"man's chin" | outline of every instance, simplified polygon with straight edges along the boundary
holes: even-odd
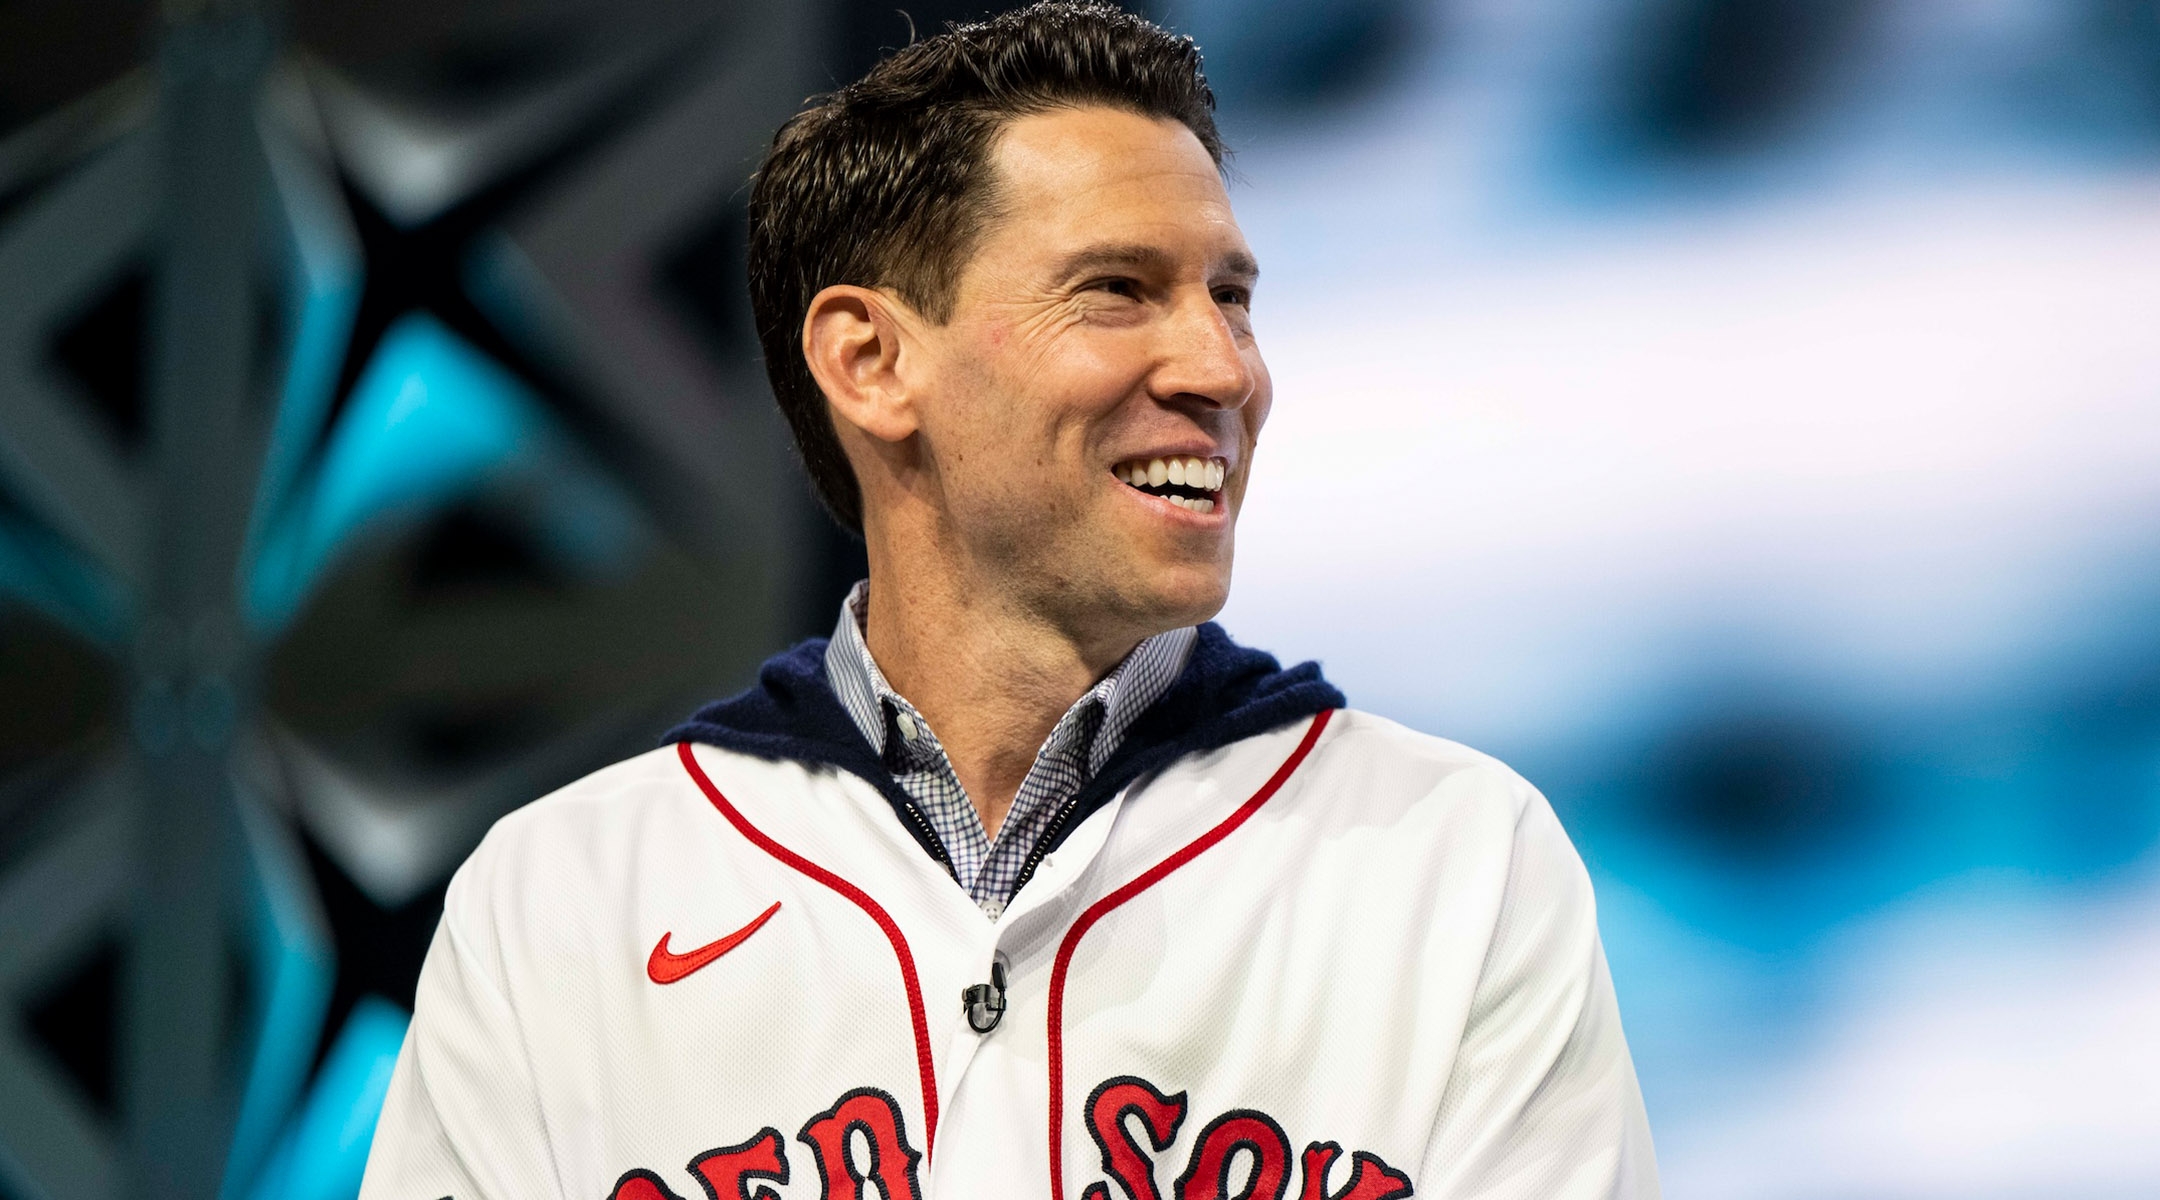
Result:
[[[1228,547],[1218,542],[1197,553],[1192,545],[1163,544],[1162,539],[1128,535],[1120,538],[1096,538],[1083,550],[1076,546],[1062,553],[1048,546],[1037,560],[1044,568],[1029,585],[1041,610],[1088,641],[1101,645],[1131,641],[1210,620],[1227,602],[1231,579]]]
[[[1120,597],[1136,625],[1145,626],[1150,634],[1197,624],[1213,618],[1226,604],[1229,590],[1228,570],[1211,565],[1158,566],[1137,570]]]

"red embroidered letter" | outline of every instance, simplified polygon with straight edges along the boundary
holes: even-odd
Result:
[[[636,1168],[625,1173],[610,1192],[607,1200],[682,1200],[655,1173],[642,1168]]]
[[[814,1149],[823,1187],[820,1195],[827,1200],[862,1200],[864,1181],[875,1181],[884,1200],[920,1200],[916,1167],[921,1156],[907,1144],[902,1115],[891,1095],[875,1088],[858,1088],[842,1096],[830,1110],[809,1120],[797,1138]],[[849,1153],[850,1137],[859,1130],[868,1141],[869,1170],[859,1173]]]
[[[1286,1135],[1271,1117],[1255,1110],[1234,1110],[1214,1120],[1202,1131],[1189,1165],[1177,1182],[1178,1200],[1283,1200],[1288,1184],[1290,1149]],[[1241,1149],[1251,1157],[1252,1167],[1244,1189],[1233,1198],[1228,1191],[1232,1160]]]
[[[1165,1097],[1146,1081],[1133,1076],[1119,1076],[1103,1082],[1090,1096],[1086,1110],[1089,1129],[1102,1155],[1103,1170],[1123,1186],[1130,1200],[1161,1200],[1154,1182],[1152,1161],[1133,1138],[1124,1118],[1137,1113],[1145,1123],[1153,1151],[1161,1151],[1171,1144],[1186,1112],[1185,1093]],[[1108,1200],[1108,1190],[1103,1188],[1103,1200]]]
[[[781,1134],[768,1126],[743,1144],[708,1151],[689,1162],[688,1169],[699,1181],[710,1200],[779,1200],[771,1189],[758,1187],[753,1194],[750,1189],[752,1179],[769,1179],[780,1184],[788,1183],[789,1173]]]
[[[1327,1173],[1342,1150],[1335,1142],[1313,1143],[1303,1152],[1303,1174],[1299,1200],[1397,1200],[1411,1195],[1413,1190],[1408,1177],[1397,1171],[1376,1156],[1363,1151],[1353,1153],[1353,1176],[1342,1191],[1330,1194],[1325,1191]]]

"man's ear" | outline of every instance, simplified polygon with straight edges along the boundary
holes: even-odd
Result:
[[[916,433],[917,418],[901,375],[907,350],[905,339],[910,327],[903,305],[885,292],[852,285],[833,285],[814,296],[804,319],[802,348],[810,371],[838,418],[883,442],[898,442]]]

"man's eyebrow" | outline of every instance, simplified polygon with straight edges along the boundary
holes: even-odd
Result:
[[[1055,272],[1057,279],[1068,279],[1098,271],[1119,269],[1164,272],[1174,267],[1174,256],[1158,247],[1142,243],[1093,245],[1074,252],[1062,261]],[[1224,255],[1217,268],[1218,273],[1246,280],[1256,280],[1260,272],[1257,263],[1248,252],[1237,250]]]
[[[1064,279],[1107,269],[1165,270],[1172,265],[1172,256],[1154,245],[1136,244],[1104,244],[1087,247],[1073,253],[1060,263],[1056,275]]]

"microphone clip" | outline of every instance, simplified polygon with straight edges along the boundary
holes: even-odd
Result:
[[[1006,1009],[1006,972],[1002,958],[993,958],[990,983],[970,985],[963,990],[962,999],[970,1028],[979,1034],[987,1034],[998,1026]]]

